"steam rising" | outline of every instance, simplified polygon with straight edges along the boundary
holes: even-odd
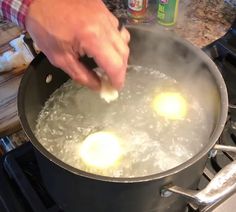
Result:
[[[180,165],[201,151],[209,140],[215,125],[217,116],[219,112],[219,95],[212,76],[204,62],[204,59],[193,46],[181,42],[173,35],[153,29],[141,27],[140,33],[136,26],[134,32],[131,26],[131,41],[130,45],[131,53],[129,64],[133,64],[128,70],[125,87],[121,92],[118,100],[108,104],[101,100],[96,93],[84,88],[79,87],[70,80],[52,94],[39,116],[36,131],[36,136],[45,148],[61,160],[70,165],[87,172],[114,177],[139,177],[159,173]],[[78,153],[81,147],[81,142],[89,135],[101,131],[108,131],[116,134],[119,138],[119,144],[122,150],[122,155],[117,166],[107,169],[98,169],[85,164]],[[159,116],[151,107],[153,99],[159,92],[180,92],[189,106],[186,115],[182,120],[172,120]]]
[[[159,26],[153,26],[152,28],[143,26],[137,26],[133,33],[132,26],[130,30],[131,34],[131,40],[130,47],[131,49],[130,64],[143,65],[153,68],[156,68],[166,75],[171,77],[177,81],[182,88],[189,90],[194,97],[199,101],[206,111],[209,117],[214,117],[216,121],[219,111],[219,106],[220,102],[219,91],[216,85],[215,81],[206,64],[208,60],[200,54],[200,50],[196,47],[180,38],[173,32],[170,32]],[[180,13],[180,19],[183,19],[184,13]],[[137,28],[140,28],[140,33],[137,33]],[[212,131],[214,127],[212,124]]]

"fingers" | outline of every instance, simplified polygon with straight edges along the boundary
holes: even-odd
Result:
[[[107,14],[111,23],[111,25],[115,28],[113,29],[118,29],[119,23],[118,19],[112,14],[108,11],[108,14]]]
[[[109,78],[113,86],[117,89],[118,89],[122,88],[124,81],[126,66],[123,56],[121,56],[119,52],[114,48],[113,43],[109,41],[103,40],[102,42],[98,43],[95,44],[97,45],[93,45],[93,48],[86,48],[85,50],[87,54],[92,55],[99,67],[100,67],[105,71]]]
[[[130,40],[128,31],[124,28],[120,33],[117,28],[112,30],[110,26],[108,26],[102,31],[104,33],[97,37],[95,36],[91,37],[94,39],[87,40],[83,42],[83,48],[86,54],[92,56],[95,60],[99,67],[101,67],[105,71],[109,78],[112,84],[116,89],[120,89],[123,87],[125,76],[127,66],[127,62],[129,54],[129,48],[127,42]],[[87,35],[86,39],[89,37]]]
[[[71,55],[67,56],[68,68],[64,70],[68,70],[68,74],[70,75],[72,79],[77,81],[81,84],[86,86],[94,90],[100,90],[100,81],[97,76],[96,73],[91,70],[88,70],[83,64],[79,62],[77,58]]]
[[[82,64],[81,64],[75,56],[70,54],[66,54],[68,55],[57,56],[51,61],[49,56],[49,58],[50,62],[54,63],[52,64],[60,68],[66,72],[72,79],[78,82],[82,85],[86,86],[92,89],[93,90],[100,90],[100,81],[97,76],[93,71],[89,70]]]
[[[120,32],[118,28],[119,23],[118,19],[112,14],[109,15],[109,16],[111,23],[113,26],[113,31],[109,28],[112,39],[113,45],[114,43],[114,47],[121,55],[121,56],[123,55],[124,60],[127,61],[129,54],[129,49],[127,44],[129,43],[130,39],[130,35],[127,29],[124,27],[123,26],[120,30]]]
[[[123,27],[120,32],[120,34],[125,43],[129,43],[130,39],[130,35],[128,31],[125,27]]]
[[[124,83],[127,66],[127,62],[129,53],[129,49],[127,44],[130,38],[128,31],[123,27],[120,32],[118,29],[118,21],[115,17],[111,16],[111,20],[112,24],[102,24],[98,27],[96,24],[93,29],[91,24],[87,30],[84,34],[80,31],[78,34],[81,40],[76,41],[71,49],[63,48],[64,50],[58,54],[53,54],[54,58],[50,60],[50,57],[47,55],[50,61],[56,66],[64,70],[72,79],[77,81],[81,84],[89,87],[94,90],[100,90],[100,81],[96,74],[90,70],[87,69],[78,59],[79,55],[82,56],[85,54],[94,58],[99,67],[100,67],[105,71],[109,78],[113,86],[118,90],[122,88]],[[107,21],[104,23],[109,23]],[[87,28],[83,28],[84,30]]]
[[[116,89],[120,89],[122,88],[124,83],[126,70],[127,68],[127,64],[129,53],[129,49],[128,45],[127,45],[130,39],[130,37],[129,32],[124,28],[126,27],[122,27],[120,31],[119,31],[118,27],[119,23],[117,18],[112,14],[109,17],[113,27],[109,27],[107,30],[110,32],[106,33],[110,35],[108,39],[107,38],[107,43],[109,43],[110,42],[112,47],[116,52],[110,50],[110,52],[106,51],[104,47],[104,45],[100,47],[102,48],[101,53],[94,59],[99,63],[102,57],[106,58],[105,62],[101,61],[101,66],[105,71],[109,77],[110,80],[112,84]],[[110,29],[112,28],[113,30]]]
[[[123,39],[125,43],[128,43],[130,39],[130,35],[126,28],[124,27],[122,27],[120,31],[120,35],[122,39]],[[110,14],[109,17],[111,23],[114,29],[114,30],[118,30],[119,32],[118,25],[119,27],[119,22],[117,18],[112,14]]]
[[[125,57],[125,59],[128,55],[127,56],[128,51],[128,48],[126,40],[125,42],[121,35],[121,32],[111,31],[110,32],[110,36],[107,41],[110,42],[111,42],[112,45],[120,55],[121,57]],[[126,36],[125,34],[124,36]],[[126,37],[125,39],[127,39]]]
[[[128,31],[124,28],[123,27],[120,33],[117,29],[110,35],[110,36],[107,40],[107,44],[102,44],[100,54],[96,57],[96,61],[100,62],[102,67],[106,72],[109,77],[112,84],[115,88],[120,89],[122,88],[124,83],[126,70],[127,68],[127,64],[129,53],[129,48],[127,44],[129,40],[129,35]],[[110,46],[112,47],[109,47],[114,49],[113,50],[107,51],[109,48],[105,46]],[[105,58],[104,61],[100,59]]]

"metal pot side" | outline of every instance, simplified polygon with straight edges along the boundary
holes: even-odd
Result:
[[[218,104],[209,106],[209,110],[214,110],[215,118],[215,124],[211,131],[211,134],[203,149],[191,159],[180,165],[167,171],[153,175],[143,177],[131,178],[117,178],[105,177],[87,173],[72,167],[64,163],[45,150],[35,137],[33,132],[38,114],[50,94],[69,78],[66,74],[51,65],[43,54],[37,56],[28,68],[21,82],[18,95],[18,112],[21,123],[26,133],[35,147],[42,176],[47,188],[55,200],[63,206],[68,212],[75,211],[100,211],[104,212],[117,211],[127,212],[176,211],[181,211],[188,201],[184,198],[175,194],[168,198],[161,197],[160,191],[164,185],[171,183],[186,188],[194,189],[197,185],[204,168],[208,153],[213,147],[222,132],[227,116],[228,103],[226,87],[222,77],[216,66],[204,52],[185,41],[170,34],[149,28],[128,26],[131,36],[130,46],[131,52],[129,63],[139,65],[153,67],[157,66],[164,70],[178,79],[181,79],[187,74],[182,72],[173,65],[168,67],[171,60],[175,64],[191,64],[192,59],[199,62],[200,68],[197,72],[210,79],[211,87],[217,92]],[[49,83],[45,82],[48,75],[52,75],[52,81]],[[203,85],[202,89],[202,96],[206,95],[207,99],[212,99],[205,94]]]

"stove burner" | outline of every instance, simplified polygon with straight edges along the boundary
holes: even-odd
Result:
[[[33,145],[29,142],[20,147],[13,150],[7,153],[4,157],[0,158],[0,211],[3,212],[65,212],[64,210],[57,206],[44,187],[37,162],[34,153]],[[195,212],[199,211],[194,205],[190,205],[186,207],[185,212]],[[203,178],[206,180],[205,185],[210,181],[203,174]]]
[[[53,200],[48,193],[44,187],[37,162],[34,153],[33,147],[31,143],[26,143],[20,147],[9,152],[2,158],[0,160],[0,206],[0,212],[5,212],[64,212]],[[199,189],[204,188],[219,170],[232,160],[232,158],[230,158],[224,153],[219,153],[216,157],[212,158],[208,161],[199,185]],[[194,205],[190,204],[186,208],[185,212],[205,212],[212,211],[212,208],[198,208]],[[222,136],[229,136],[228,129],[230,128],[225,128],[224,134]],[[216,205],[213,207],[217,207],[217,203]]]
[[[231,138],[234,143],[235,145],[236,143],[236,135],[235,134],[231,134]]]
[[[236,24],[236,19],[231,28],[226,34],[226,35],[207,46],[203,48],[203,49],[208,56],[215,62],[221,72],[223,77],[225,81],[228,92],[229,99],[229,103],[233,105],[235,104],[236,96],[236,82],[235,84],[236,76]]]
[[[219,143],[224,145],[231,146],[235,146],[236,144],[236,135],[235,122],[232,122],[230,117],[228,121],[226,124],[221,136],[219,140]],[[231,152],[232,153],[227,153],[227,157],[232,160],[236,159],[236,154]]]
[[[0,161],[0,179],[9,182],[1,184],[0,197],[0,212],[19,212],[23,211],[32,212],[63,212],[63,210],[59,208],[50,196],[44,187],[42,181],[39,170],[31,143],[27,143],[22,146],[6,154]],[[13,205],[13,202],[16,202],[16,206]],[[11,197],[7,198],[6,199],[6,195]]]

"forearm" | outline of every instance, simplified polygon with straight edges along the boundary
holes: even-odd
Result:
[[[25,19],[30,3],[34,0],[0,0],[0,16],[16,24],[21,27],[25,28]]]

